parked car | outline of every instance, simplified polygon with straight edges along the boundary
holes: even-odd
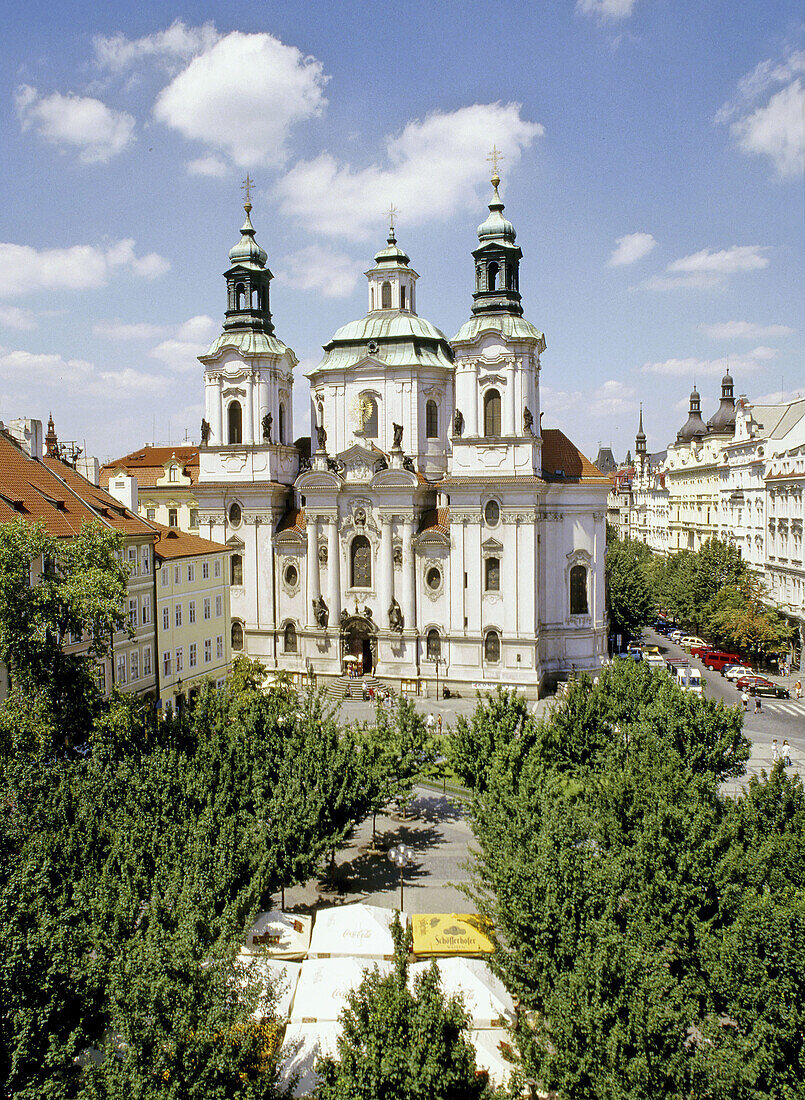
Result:
[[[635,662],[639,662],[643,659],[643,655],[641,647],[634,643],[630,643],[627,647],[627,655],[631,657]]]
[[[722,670],[722,674],[726,679],[735,682],[744,677],[754,675],[753,669],[749,666],[738,664],[726,665]]]
[[[669,635],[670,640],[676,643],[680,643],[683,637],[683,632],[678,629],[674,629]]]
[[[707,644],[704,640],[696,636],[687,635],[682,637],[680,644],[683,648],[687,649],[698,646],[706,646]]]
[[[731,664],[740,664],[741,660],[740,655],[718,650],[710,650],[703,655],[702,660],[705,666],[712,669],[720,671],[727,666]]]
[[[666,664],[677,685],[684,691],[693,693],[702,696],[704,691],[700,671],[695,668],[684,658],[671,658],[666,660]]]
[[[703,642],[689,647],[691,655],[702,660],[707,653],[712,652],[712,648],[709,644]]]
[[[751,675],[743,677],[737,681],[737,686],[739,690],[743,692],[745,690],[755,694],[775,697],[780,698],[787,698],[791,696],[787,689],[765,677],[757,675]]]
[[[651,668],[659,668],[661,669],[665,667],[665,662],[663,657],[658,653],[650,653],[643,656],[647,665]]]

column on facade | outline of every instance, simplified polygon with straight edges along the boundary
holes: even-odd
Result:
[[[258,383],[258,399],[256,405],[256,437],[259,441],[263,442],[262,423],[263,416],[269,412],[269,387],[267,382],[262,376]]]
[[[508,360],[506,366],[506,384],[505,388],[502,431],[504,436],[510,436],[516,434],[515,409],[516,405],[515,394],[515,373],[514,360]]]
[[[402,549],[403,553],[402,572],[402,608],[405,629],[413,629],[415,625],[415,605],[414,601],[415,559],[413,544],[414,530],[414,519],[406,519],[403,524]]]
[[[224,443],[222,409],[223,402],[222,395],[222,379],[218,374],[208,388],[209,399],[208,412],[208,418],[211,429],[211,439],[216,446]]]
[[[243,443],[247,445],[253,444],[254,440],[253,423],[253,383],[251,377],[247,377],[244,383],[245,393],[242,410],[242,433]]]
[[[320,595],[319,578],[318,542],[318,520],[316,516],[306,515],[307,547],[307,597],[306,606],[307,622],[309,626],[315,626],[315,621],[313,605]]]
[[[330,623],[335,624],[340,616],[341,608],[340,561],[338,535],[338,526],[337,515],[330,517],[327,526],[328,572],[328,603]]]
[[[378,566],[378,593],[380,623],[384,628],[387,624],[387,615],[394,594],[393,589],[393,554],[392,521],[391,516],[380,513],[381,529],[381,539]]]
[[[467,434],[471,436],[476,436],[481,434],[481,427],[479,424],[479,390],[476,364],[472,361],[468,361],[468,367],[467,392],[469,397],[468,424]]]

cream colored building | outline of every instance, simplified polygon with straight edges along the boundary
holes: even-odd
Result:
[[[195,693],[205,679],[220,687],[231,669],[231,629],[229,595],[229,551],[226,547],[179,530],[159,525],[155,547],[157,606],[157,642],[159,653],[160,698],[163,708],[181,708]]]
[[[195,493],[199,467],[199,449],[197,445],[145,446],[102,467],[100,473],[101,484],[116,497],[122,499],[120,486],[126,485],[119,479],[131,476],[137,478],[138,498],[135,508],[144,519],[198,535],[198,504]],[[118,482],[118,489],[114,488],[114,482]]]

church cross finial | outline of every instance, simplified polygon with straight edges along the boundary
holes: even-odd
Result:
[[[251,205],[251,190],[254,185],[254,181],[251,179],[248,173],[240,188],[244,191],[246,204]]]
[[[386,212],[388,216],[390,228],[393,233],[395,226],[395,216],[399,209],[394,206],[393,202],[391,202],[387,211]]]
[[[492,163],[493,169],[493,174],[496,178],[498,175],[499,161],[504,158],[504,154],[499,150],[497,149],[495,143],[493,146],[489,154],[486,159]]]

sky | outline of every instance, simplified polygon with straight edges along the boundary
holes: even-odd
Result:
[[[385,241],[389,203],[397,207],[397,237],[418,274],[417,310],[451,338],[469,315],[474,278],[471,251],[490,196],[488,150],[502,149],[501,194],[523,252],[520,281],[525,316],[546,334],[540,385],[545,427],[559,427],[592,458],[602,442],[620,459],[633,444],[641,401],[650,451],[664,449],[684,421],[694,381],[707,419],[717,407],[721,376],[729,366],[737,392],[757,401],[805,391],[804,308],[805,25],[800,0],[532,0],[308,3],[241,0],[236,6],[142,0],[137,5],[53,0],[46,19],[34,20],[23,5],[4,4],[0,16],[0,419],[54,417],[58,434],[106,461],[149,442],[197,441],[203,406],[203,370],[196,358],[220,331],[225,305],[225,270],[243,218],[241,184],[248,171],[254,182],[252,220],[274,276],[271,300],[276,333],[300,358],[295,387],[296,434],[309,432],[306,372],[337,327],[367,312],[364,273]]]

